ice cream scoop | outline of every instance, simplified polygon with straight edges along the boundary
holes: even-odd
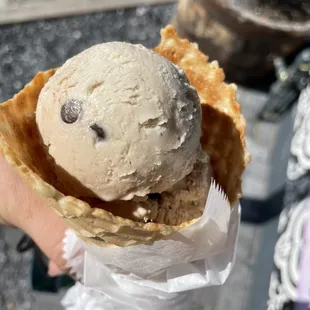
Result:
[[[48,148],[49,153],[60,167],[100,198],[106,201],[119,200],[129,200],[136,196],[142,197],[152,193],[163,193],[188,175],[201,155],[200,137],[201,133],[201,111],[199,98],[196,91],[190,84],[184,72],[171,62],[143,46],[117,42],[95,45],[67,61],[49,80],[40,94],[36,112],[36,121],[44,143]]]

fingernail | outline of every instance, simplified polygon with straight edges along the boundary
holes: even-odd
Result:
[[[50,261],[49,264],[48,271],[48,275],[51,277],[56,277],[61,275],[65,273],[52,261]]]

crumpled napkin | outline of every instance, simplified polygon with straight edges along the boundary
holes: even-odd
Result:
[[[111,246],[104,248],[82,242],[72,231],[68,231],[64,240],[64,256],[70,269],[76,273],[81,281],[68,291],[62,302],[66,310],[93,310],[126,309],[130,310],[141,309],[155,310],[170,309],[194,309],[194,300],[190,298],[194,296],[197,309],[201,309],[211,303],[213,286],[223,285],[231,272],[235,257],[236,244],[240,220],[240,206],[236,205],[232,210],[228,201],[219,186],[213,181],[210,188],[204,213],[198,222],[184,229],[150,245],[141,245],[126,247]],[[202,292],[198,299],[197,295],[198,291]],[[199,305],[199,299],[203,300]]]

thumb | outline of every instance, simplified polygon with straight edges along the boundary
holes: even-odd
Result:
[[[58,276],[64,274],[64,270],[60,269],[56,263],[52,261],[50,261],[48,265],[48,274],[52,277]]]

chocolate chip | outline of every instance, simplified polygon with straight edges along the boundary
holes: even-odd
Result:
[[[192,102],[198,102],[199,100],[199,98],[197,92],[193,90],[187,89],[186,88],[185,95],[186,99]],[[186,107],[184,107],[183,111],[187,110],[186,109]]]
[[[97,124],[95,123],[91,125],[90,128],[96,132],[98,138],[101,140],[105,139],[106,135],[105,132],[102,127],[101,127]]]
[[[158,193],[151,193],[147,195],[149,199],[155,199],[153,200],[157,199],[160,199],[161,197],[162,196]]]
[[[80,101],[73,99],[71,99],[62,106],[61,111],[61,117],[64,122],[70,124],[75,122],[78,118],[82,110],[82,104]]]

